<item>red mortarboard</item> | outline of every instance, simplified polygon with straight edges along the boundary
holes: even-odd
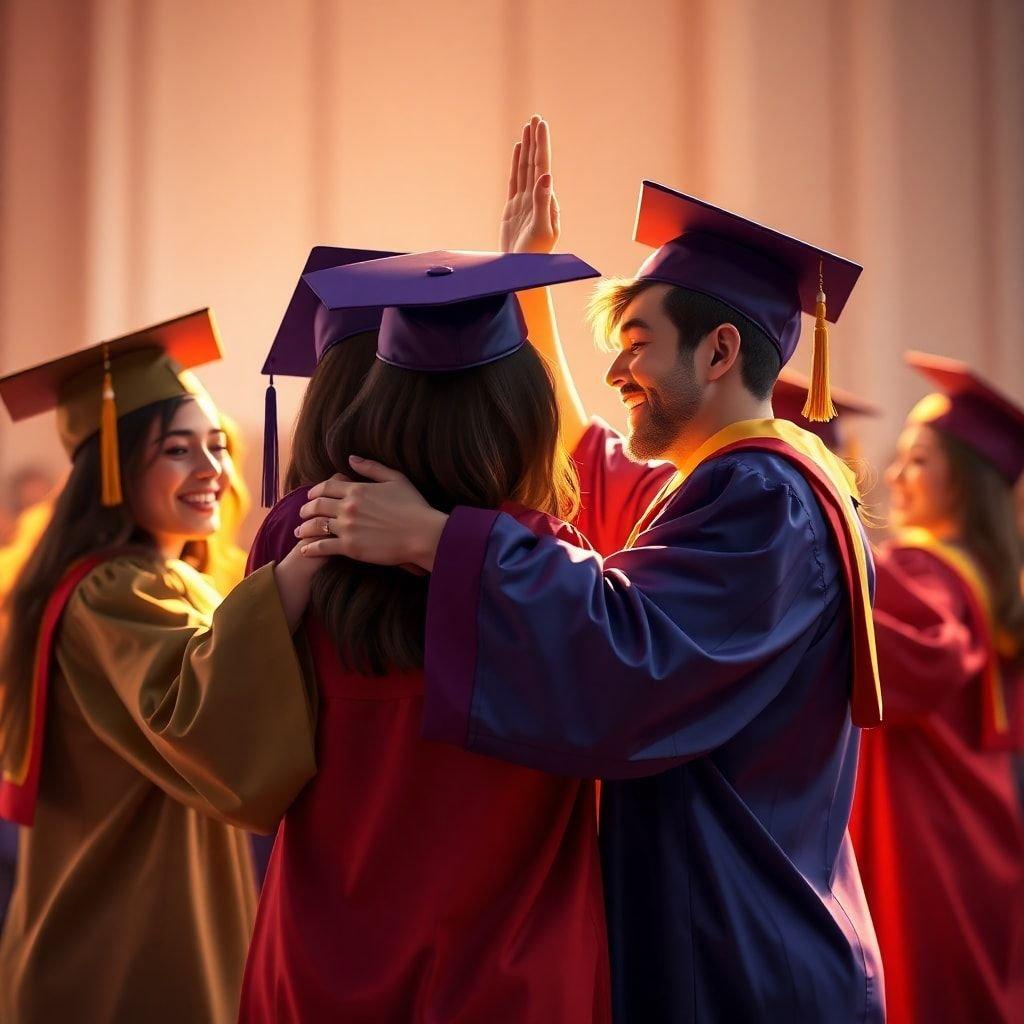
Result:
[[[911,411],[910,420],[926,423],[960,440],[997,468],[1012,487],[1024,471],[1024,409],[984,380],[969,365],[957,360],[916,351],[905,353],[906,362],[938,387],[942,393],[927,396]]]

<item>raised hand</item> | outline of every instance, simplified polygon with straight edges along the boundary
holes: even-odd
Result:
[[[500,250],[506,252],[550,253],[556,246],[560,232],[559,208],[553,187],[551,168],[551,154],[550,131],[546,121],[535,115],[524,128],[521,141],[516,143],[513,151],[506,203],[502,216],[500,231]]]
[[[403,474],[375,462],[351,457],[353,469],[371,482],[353,482],[340,473],[309,490],[309,500],[299,511],[305,522],[295,531],[301,542],[300,549],[304,556],[318,558],[335,555],[343,555],[361,561],[384,565],[415,565],[430,572],[447,516],[430,506]]]

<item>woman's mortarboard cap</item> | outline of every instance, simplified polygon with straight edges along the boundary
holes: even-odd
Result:
[[[102,489],[104,505],[118,505],[121,501],[116,422],[119,417],[160,401],[184,395],[207,397],[201,386],[188,369],[221,359],[221,343],[212,310],[203,309],[61,356],[0,379],[0,396],[15,422],[56,409],[61,440],[70,457],[94,433],[101,432]]]
[[[912,421],[926,423],[958,439],[994,466],[1012,488],[1024,471],[1024,408],[997,390],[965,363],[957,360],[910,350],[905,355],[906,362],[939,388],[941,393],[927,396],[916,405],[909,417]]]
[[[439,250],[370,261],[311,273],[304,278],[328,309],[351,309],[367,306],[385,306],[378,337],[378,359],[399,367],[418,371],[441,372],[468,369],[504,358],[519,349],[527,339],[526,328],[514,292],[599,276],[597,270],[571,254],[520,254]]]

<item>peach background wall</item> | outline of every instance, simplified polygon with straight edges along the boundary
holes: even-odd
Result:
[[[249,430],[258,456],[264,386],[258,370],[308,248],[317,243],[383,248],[491,248],[495,240],[511,143],[531,112],[551,121],[566,248],[611,274],[629,274],[645,254],[630,238],[638,183],[645,176],[690,191],[860,260],[868,269],[833,338],[834,379],[884,401],[889,416],[862,432],[869,455],[885,457],[901,416],[924,389],[899,361],[905,346],[962,355],[1024,400],[1024,360],[1018,307],[1024,270],[1024,8],[1016,0],[447,0],[4,0],[0,5],[0,370],[5,371],[208,303],[216,308],[228,358],[202,374],[223,405]],[[616,423],[622,419],[580,318],[589,287],[580,283],[556,294],[563,333],[587,403]],[[31,460],[63,461],[48,424],[13,425],[0,413],[0,476]],[[290,423],[302,382],[283,381],[282,424]]]

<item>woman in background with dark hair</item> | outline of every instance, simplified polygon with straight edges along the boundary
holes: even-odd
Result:
[[[885,723],[862,736],[857,793],[850,829],[883,956],[889,1024],[972,1022],[978,1024],[1024,1020],[1024,824],[1012,774],[1012,751],[1021,747],[1021,700],[1024,695],[1024,599],[1021,594],[1022,544],[1015,524],[1012,489],[1024,469],[1024,410],[991,388],[962,363],[911,352],[907,360],[942,390],[924,399],[910,414],[887,478],[895,536],[878,557],[875,625],[885,705]]]
[[[316,668],[320,699],[317,739],[318,772],[286,814],[270,861],[243,987],[241,1021],[342,1020],[348,1024],[429,1020],[449,1022],[604,1022],[609,1019],[607,957],[596,833],[595,784],[545,774],[422,740],[424,635],[428,576],[333,558],[319,570],[303,632]],[[583,540],[555,517],[571,517],[577,501],[571,464],[558,439],[558,417],[551,377],[526,337],[512,289],[589,276],[590,268],[568,257],[527,257],[528,275],[515,277],[523,258],[434,253],[326,271],[321,298],[349,289],[360,302],[391,299],[399,308],[385,309],[375,363],[357,397],[330,425],[321,455],[311,435],[295,460],[321,479],[347,470],[355,453],[397,466],[440,508],[463,504],[506,509],[541,535]],[[340,526],[331,497],[320,499],[325,515],[298,530],[307,493],[299,489],[274,508],[253,548],[272,558],[285,555],[298,532],[323,538]],[[333,363],[325,361],[316,372],[322,386],[308,395],[303,415],[325,422],[314,398],[330,401]]]
[[[231,824],[271,829],[290,795],[315,769],[308,734],[312,710],[290,635],[308,600],[311,566],[298,557],[242,582],[223,603],[212,577],[238,571],[221,540],[222,515],[239,509],[225,423],[198,382],[182,368],[220,357],[216,333],[208,310],[22,372],[0,381],[0,393],[15,420],[57,408],[59,429],[73,465],[44,530],[9,596],[0,674],[0,814],[22,825],[14,896],[0,946],[0,1018],[7,1024],[60,1021],[227,1022],[235,1018],[241,973],[256,908],[247,837]]]

